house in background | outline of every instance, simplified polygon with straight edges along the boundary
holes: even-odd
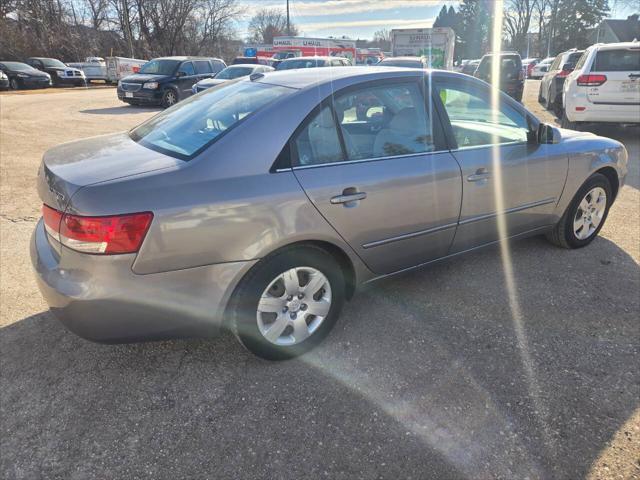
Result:
[[[635,40],[640,41],[640,19],[638,14],[634,14],[625,19],[604,19],[591,33],[591,38],[592,43],[605,43],[628,42]]]

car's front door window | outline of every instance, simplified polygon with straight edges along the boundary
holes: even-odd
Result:
[[[186,62],[181,65],[179,72],[183,73],[185,77],[186,76],[190,76],[195,75],[195,71],[192,62]]]
[[[466,85],[456,85],[452,86],[442,86],[439,90],[439,95],[450,121],[452,131],[459,149],[489,145],[522,142],[527,142],[529,127],[526,116],[503,101],[496,106],[492,105],[491,96],[488,91],[484,92]]]
[[[313,117],[296,137],[293,143],[295,151],[295,163],[301,166],[316,165],[344,161],[344,156],[337,130],[335,120],[330,105],[326,105]]]

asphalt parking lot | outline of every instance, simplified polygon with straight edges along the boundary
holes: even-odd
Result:
[[[640,129],[601,128],[597,132],[623,140],[630,154],[630,174],[600,236],[586,249],[571,251],[555,248],[539,237],[512,244],[515,294],[509,297],[499,248],[493,248],[423,270],[370,285],[347,304],[337,327],[319,348],[303,358],[280,363],[265,362],[244,351],[230,334],[210,341],[194,340],[110,346],[87,342],[66,331],[47,311],[31,272],[27,245],[41,206],[35,190],[36,171],[43,151],[61,142],[131,128],[159,110],[125,106],[117,100],[114,88],[0,95],[0,414],[0,477],[10,479],[256,478],[260,479],[341,478],[448,479],[640,479]],[[539,117],[554,121],[536,102],[538,81],[528,81],[524,101]]]

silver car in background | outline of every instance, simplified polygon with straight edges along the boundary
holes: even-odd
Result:
[[[93,341],[114,342],[210,335],[229,327],[247,348],[264,358],[281,359],[301,354],[320,342],[334,326],[345,300],[350,298],[358,285],[458,255],[502,240],[544,233],[557,245],[572,249],[588,245],[598,233],[626,176],[627,152],[618,141],[544,125],[518,103],[501,93],[497,102],[488,84],[463,74],[412,69],[344,67],[267,73],[214,87],[163,112],[129,132],[92,138],[61,145],[45,153],[37,180],[44,211],[32,238],[31,255],[39,286],[50,307],[70,330]]]

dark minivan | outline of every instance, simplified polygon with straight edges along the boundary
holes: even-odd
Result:
[[[564,82],[567,76],[574,70],[577,63],[585,50],[578,50],[574,48],[557,55],[555,59],[542,79],[539,90],[538,101],[544,105],[547,110],[554,110],[557,114],[561,114],[562,106],[562,94]]]
[[[499,88],[520,103],[522,100],[524,85],[524,71],[520,54],[516,52],[503,52],[498,54],[487,54],[483,56],[479,65],[474,74],[474,76],[483,80],[488,83],[492,83],[492,63],[497,56],[500,60],[499,77]]]
[[[213,77],[219,72],[226,67],[225,61],[217,58],[201,57],[176,57],[155,58],[142,66],[138,73],[126,77],[118,82],[117,93],[119,99],[133,105],[160,105],[166,108],[173,105],[179,101],[192,95],[192,86],[200,80]]]

